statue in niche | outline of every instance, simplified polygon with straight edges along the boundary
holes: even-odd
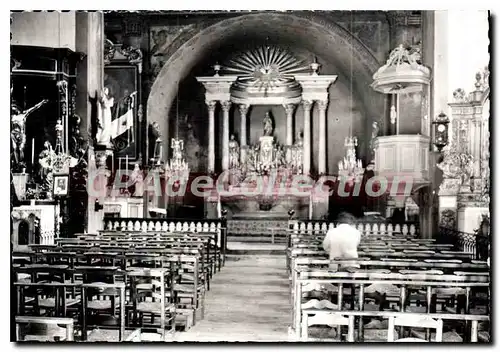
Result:
[[[26,121],[30,114],[42,107],[42,106],[49,101],[45,99],[34,106],[22,112],[15,103],[12,104],[11,109],[11,149],[12,163],[11,168],[16,171],[21,171],[25,168],[24,151],[26,140],[26,131],[25,129]]]
[[[231,135],[229,143],[229,168],[233,169],[239,167],[239,163],[240,149],[238,142],[235,139],[234,135]]]
[[[110,95],[109,88],[105,87],[102,92],[99,100],[100,104],[100,108],[98,110],[98,125],[97,129],[96,140],[98,144],[106,145],[110,144],[111,140],[111,136],[110,131],[112,119],[112,114],[111,109],[114,105],[114,98]]]
[[[273,123],[271,118],[269,112],[266,112],[265,116],[263,120],[263,124],[264,136],[272,136],[273,132]]]
[[[200,145],[200,141],[198,139],[195,135],[195,130],[193,126],[190,122],[187,122],[189,116],[185,115],[185,123],[187,124],[186,145],[186,157],[192,170],[199,170],[199,165],[202,163],[201,160],[204,156],[203,151]]]
[[[39,155],[40,170],[39,175],[40,179],[42,183],[42,188],[47,192],[51,192],[53,183],[53,168],[54,160],[56,155],[54,151],[50,142],[46,140],[44,144],[44,148]]]

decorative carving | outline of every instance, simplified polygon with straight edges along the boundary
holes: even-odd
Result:
[[[294,83],[295,79],[293,74],[301,71],[305,72],[309,69],[287,51],[276,47],[261,47],[252,51],[248,51],[243,53],[238,57],[230,61],[229,65],[224,66],[224,70],[238,75],[238,83],[244,87],[250,87],[255,86],[266,91],[278,86],[289,85]]]
[[[370,142],[370,146],[371,160],[372,162],[375,158],[375,148],[374,143],[376,138],[377,138],[379,130],[378,123],[379,122],[374,121],[372,124],[372,134]]]
[[[208,107],[209,112],[214,112],[215,110],[215,109],[217,102],[215,101],[206,101],[207,109]]]
[[[318,109],[324,111],[326,110],[328,105],[328,101],[319,100],[318,102],[317,100],[318,105]]]
[[[115,45],[109,39],[105,39],[104,44],[104,62],[105,64],[109,64],[114,57],[116,50]]]
[[[229,112],[229,110],[231,106],[231,101],[225,101],[221,102],[221,105],[224,112]]]
[[[444,178],[439,188],[439,195],[457,195],[460,189],[461,184],[461,180],[458,178],[454,179],[450,178]]]
[[[398,47],[391,52],[387,61],[386,62],[385,67],[394,66],[399,66],[405,63],[409,64],[413,68],[417,68],[421,63],[421,59],[420,50],[419,46],[409,48],[405,48],[401,43]]]
[[[476,207],[489,207],[489,202],[484,201],[482,195],[478,193],[459,193],[457,199],[458,208],[461,209],[461,208]]]
[[[387,94],[391,94],[421,90],[422,84],[429,84],[430,80],[430,69],[422,65],[421,58],[421,50],[419,44],[407,47],[401,44],[391,52],[385,64],[377,70],[373,77],[374,81],[371,86],[377,91]]]
[[[108,39],[105,39],[104,44],[104,61],[105,65],[110,64],[114,60],[126,60],[133,65],[137,65],[139,73],[142,73],[142,69],[143,55],[141,50],[132,46],[127,46],[125,47],[121,44],[115,44]]]
[[[463,88],[457,88],[453,93],[453,99],[455,103],[468,103],[470,100],[470,98]]]
[[[395,105],[392,105],[390,109],[390,121],[393,126],[396,122],[397,117],[397,113]]]
[[[11,57],[11,69],[14,70],[19,69],[21,67],[22,63],[20,60],[16,60],[15,58]]]
[[[143,55],[141,50],[137,48],[131,46],[127,46],[129,47],[121,48],[121,52],[128,60],[130,64],[133,64],[138,66],[138,71],[140,75],[142,72],[142,67]]]
[[[456,213],[454,210],[450,209],[446,209],[441,212],[440,217],[440,227],[444,227],[450,229],[456,229]]]
[[[465,153],[457,151],[453,146],[448,146],[443,149],[443,161],[436,166],[442,170],[445,178],[457,178],[461,177],[463,182],[472,175],[473,169],[473,157],[469,153]]]
[[[284,106],[286,114],[289,115],[293,115],[294,111],[295,111],[296,105],[294,104],[285,104]]]
[[[143,105],[141,104],[139,104],[137,112],[138,120],[140,122],[142,121],[143,117]]]
[[[313,104],[313,102],[308,100],[303,100],[302,103],[304,111],[310,111],[311,108]]]
[[[68,113],[68,82],[64,80],[62,80],[57,82],[57,85],[59,93],[60,113],[61,120],[65,122],[67,121]]]

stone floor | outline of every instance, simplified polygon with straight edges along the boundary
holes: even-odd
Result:
[[[291,307],[289,299],[289,292],[288,279],[285,267],[285,255],[253,255],[251,256],[236,256],[228,260],[220,272],[215,275],[211,284],[211,289],[206,296],[206,304],[205,319],[200,321],[187,332],[176,333],[176,341],[198,341],[202,342],[229,341],[288,341],[288,330],[291,320]]]

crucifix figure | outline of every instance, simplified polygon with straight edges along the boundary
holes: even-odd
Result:
[[[45,99],[40,102],[34,106],[22,112],[15,104],[12,104],[11,109],[11,142],[12,168],[17,170],[25,166],[24,159],[24,149],[26,141],[26,132],[25,127],[26,121],[30,114],[42,107],[42,106],[49,101]]]

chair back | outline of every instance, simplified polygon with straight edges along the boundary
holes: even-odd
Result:
[[[434,319],[424,314],[405,314],[401,316],[390,316],[389,319],[387,338],[387,342],[394,342],[394,331],[396,326],[408,327],[423,328],[435,329],[436,333],[435,342],[442,342],[443,328],[443,323],[442,319]]]

